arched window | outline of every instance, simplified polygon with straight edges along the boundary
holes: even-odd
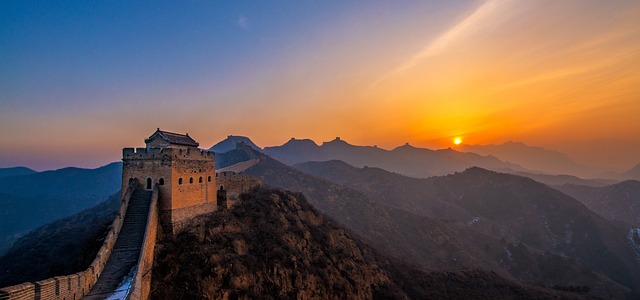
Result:
[[[164,185],[164,180],[165,179],[161,178],[159,180],[159,185],[162,185],[160,186]]]
[[[219,190],[222,191],[224,190],[224,187],[221,185]]]
[[[151,178],[147,178],[146,185],[146,189],[149,189],[147,190],[151,189],[152,184],[152,180]]]
[[[199,183],[202,183],[203,182],[203,178],[201,177],[199,177]]]
[[[181,178],[179,178],[178,183],[180,185],[182,185],[183,181],[183,179]]]
[[[190,177],[189,182],[191,185],[193,182],[193,177]]]
[[[211,176],[208,176],[207,181],[210,182],[211,182],[211,178],[212,180]]]

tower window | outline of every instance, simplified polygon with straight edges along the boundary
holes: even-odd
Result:
[[[210,182],[211,182],[211,176],[208,176],[207,181]]]
[[[162,186],[163,184],[164,186],[164,179],[162,178],[160,178],[158,184]]]
[[[203,182],[203,178],[201,177],[199,177],[199,183],[202,183]]]
[[[179,178],[178,183],[180,185],[182,185],[183,181],[183,179],[181,178]]]
[[[190,177],[189,182],[191,185],[193,182],[193,177]]]
[[[146,183],[146,188],[147,190],[151,189],[152,184],[152,180],[151,178],[147,178]]]

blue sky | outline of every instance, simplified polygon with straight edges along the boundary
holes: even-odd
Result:
[[[191,134],[206,148],[230,134],[247,135],[263,146],[280,144],[292,137],[309,137],[319,142],[339,136],[358,144],[376,144],[388,148],[408,142],[425,147],[447,147],[453,137],[460,136],[468,143],[498,143],[513,139],[584,155],[568,142],[612,139],[632,152],[639,144],[640,129],[630,116],[640,112],[637,99],[640,80],[634,73],[639,65],[638,1],[532,1],[490,0],[486,1],[263,1],[259,2],[239,1],[1,1],[0,9],[0,166],[25,165],[40,169],[68,166],[95,166],[119,159],[121,147],[138,146],[156,127]],[[597,163],[622,168],[631,162],[631,158],[623,161]],[[581,158],[587,161],[599,155],[595,152]],[[604,126],[581,129],[585,123]]]

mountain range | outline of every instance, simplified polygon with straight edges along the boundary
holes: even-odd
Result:
[[[0,168],[0,177],[16,176],[25,175],[36,173],[36,171],[29,168],[23,167],[12,167],[10,168]]]
[[[238,207],[196,220],[191,229],[176,237],[160,235],[154,272],[154,297],[158,299],[201,297],[208,298],[256,296],[263,298],[347,296],[351,298],[437,299],[455,296],[471,298],[554,298],[597,297],[621,299],[638,297],[640,283],[640,238],[635,209],[640,188],[638,181],[615,182],[603,179],[584,179],[569,175],[538,174],[494,157],[451,150],[428,150],[405,145],[392,150],[350,145],[340,139],[318,145],[314,141],[293,139],[282,146],[261,148],[245,137],[231,136],[210,148],[216,152],[216,169],[249,160],[260,162],[243,172],[258,177],[268,186],[244,195]],[[45,172],[0,169],[0,174],[9,173],[0,183],[0,201],[7,203],[2,222],[26,227],[6,236],[19,240],[0,262],[11,267],[12,277],[33,280],[43,275],[20,270],[25,261],[36,261],[55,273],[61,271],[60,260],[67,266],[77,266],[92,254],[92,240],[98,242],[111,206],[106,206],[33,230],[41,224],[26,208],[28,204],[61,206],[50,208],[65,216],[91,206],[118,192],[121,182],[121,163],[115,163],[93,170],[70,168]],[[60,252],[73,246],[78,261]],[[47,248],[54,254],[36,257],[32,254]],[[69,244],[64,232],[81,244]],[[41,217],[43,213],[36,209],[33,215]],[[268,153],[285,161],[274,160]],[[71,224],[85,224],[83,229]],[[13,276],[22,272],[24,277]]]
[[[55,220],[60,219],[94,206],[120,190],[122,167],[121,163],[112,163],[96,169],[66,168],[51,171],[37,172],[24,175],[4,176],[0,182],[0,206],[4,208],[0,212],[0,253],[5,252],[18,235],[22,234]]]
[[[252,148],[289,165],[310,161],[341,160],[358,167],[379,167],[394,172],[418,178],[449,174],[475,166],[496,171],[524,176],[549,185],[574,184],[593,186],[602,186],[617,183],[619,178],[635,176],[632,170],[623,175],[611,173],[604,178],[584,179],[594,177],[595,171],[576,163],[561,152],[528,145],[521,142],[509,142],[497,145],[462,145],[452,148],[437,150],[414,147],[408,144],[389,150],[382,149],[375,146],[355,146],[339,138],[319,145],[309,139],[290,139],[284,145],[261,148],[245,136],[230,136],[210,148],[210,152],[223,153],[232,150],[237,143],[246,143]]]
[[[501,144],[477,145],[461,145],[457,147],[460,151],[477,153],[483,155],[491,155],[499,158],[502,160],[516,164],[530,170],[552,174],[560,174],[584,176],[589,176],[593,171],[576,163],[563,153],[556,151],[543,148],[526,145],[525,143],[509,141]]]
[[[314,161],[341,160],[355,166],[362,167],[366,166],[377,167],[409,176],[422,178],[432,176],[449,174],[457,171],[461,171],[469,167],[478,166],[489,169],[503,171],[526,171],[526,169],[511,163],[504,162],[492,156],[483,156],[478,154],[461,152],[451,149],[434,150],[414,147],[408,144],[389,150],[382,149],[374,146],[358,146],[352,145],[337,137],[334,141],[326,142],[319,146],[312,141],[307,139],[300,140],[292,139],[281,146],[269,147],[264,147],[264,153],[278,160],[290,165],[303,162]]]
[[[566,194],[571,196],[585,204],[588,208],[610,220],[620,221],[640,228],[640,181],[634,180],[630,180],[603,187],[594,187],[568,184],[555,187]]]
[[[499,299],[578,299],[581,295],[522,285],[500,277],[494,273],[479,270],[441,271],[422,271],[380,254],[357,236],[313,208],[302,194],[261,188],[242,195],[242,202],[229,210],[216,212],[200,220],[192,220],[189,231],[162,240],[156,258],[158,267],[154,268],[153,299],[320,299]]]
[[[365,172],[382,172],[383,176],[378,180],[342,170],[336,171],[342,177],[362,184],[358,186],[344,185],[301,172],[264,156],[262,162],[245,172],[258,177],[271,186],[302,192],[314,206],[364,238],[371,245],[395,257],[401,257],[410,264],[425,269],[463,268],[472,266],[490,270],[509,278],[552,286],[590,286],[595,295],[619,298],[637,288],[638,270],[635,254],[626,239],[628,228],[611,223],[590,211],[577,201],[544,185],[523,177],[497,173],[476,168],[454,175],[429,179],[417,179],[395,174],[376,168],[355,168],[340,162],[344,166]],[[434,190],[430,188],[426,199],[406,197],[435,182],[444,187]],[[363,187],[379,188],[390,192],[389,196],[375,195]],[[467,198],[461,196],[456,190],[461,190]],[[406,178],[411,184],[402,183]],[[419,183],[412,189],[408,186]]]

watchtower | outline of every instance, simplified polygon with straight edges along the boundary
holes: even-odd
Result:
[[[199,144],[187,134],[181,134],[158,130],[145,140],[146,148],[123,148],[123,188],[122,193],[124,193],[131,179],[136,180],[138,188],[151,190],[156,183],[159,188],[158,206],[160,223],[166,231],[174,233],[181,228],[185,221],[198,215],[216,210],[216,191],[215,158],[214,153],[198,148]]]

